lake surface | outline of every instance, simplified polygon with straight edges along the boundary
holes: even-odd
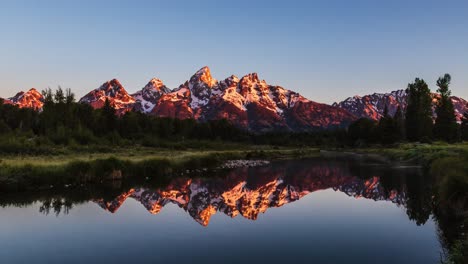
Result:
[[[437,221],[432,215],[430,185],[421,171],[416,168],[396,168],[354,160],[323,157],[296,161],[279,161],[263,167],[243,168],[218,173],[207,178],[179,178],[159,183],[114,183],[98,187],[73,188],[0,196],[0,263],[288,263],[292,262],[321,263],[438,263],[442,249]]]

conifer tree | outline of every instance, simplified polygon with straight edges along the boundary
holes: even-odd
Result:
[[[104,125],[102,133],[105,134],[112,132],[116,129],[117,121],[116,111],[114,107],[113,107],[108,99],[106,99],[106,100],[102,109],[101,108],[102,113],[103,123],[102,125]]]
[[[380,142],[383,144],[391,144],[395,143],[398,139],[398,136],[399,132],[394,119],[388,114],[388,107],[389,106],[385,105],[383,116],[381,118],[378,125],[378,131]]]
[[[397,140],[400,141],[404,139],[405,139],[405,126],[404,115],[400,105],[399,105],[395,113],[393,118],[396,126],[397,128],[398,135],[397,136]]]
[[[65,100],[67,104],[70,104],[75,102],[75,95],[71,90],[70,88],[67,88],[65,92]]]
[[[55,92],[54,99],[55,103],[59,104],[64,103],[65,103],[65,95],[63,89],[59,86],[57,90]]]
[[[453,104],[450,97],[451,93],[449,87],[451,81],[451,77],[449,74],[445,74],[445,75],[437,80],[437,86],[439,87],[437,91],[440,94],[437,102],[435,111],[437,116],[435,121],[434,128],[434,136],[436,139],[443,140],[449,142],[454,142],[457,138],[457,126],[455,113]]]
[[[426,82],[422,79],[416,78],[414,82],[409,84],[407,90],[408,95],[407,102],[407,107],[405,117],[406,136],[409,141],[430,141],[432,137],[432,129],[433,125],[432,116],[432,100],[430,90]]]
[[[43,89],[42,94],[44,98],[44,106],[49,105],[54,103],[54,96],[51,88],[48,88],[44,90]]]

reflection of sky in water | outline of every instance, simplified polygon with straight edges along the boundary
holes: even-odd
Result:
[[[166,262],[235,263],[259,260],[270,263],[282,263],[288,261],[302,261],[322,263],[435,263],[439,258],[439,247],[435,225],[431,219],[422,227],[409,220],[404,208],[390,202],[369,200],[364,198],[357,199],[329,189],[312,193],[280,208],[270,208],[265,214],[261,214],[255,222],[239,216],[233,219],[219,212],[213,216],[208,227],[203,227],[177,206],[169,203],[158,215],[152,215],[136,200],[128,199],[115,214],[108,213],[92,202],[77,206],[66,216],[44,215],[38,212],[38,204],[24,208],[0,208],[0,259],[5,263],[32,261],[36,263],[82,263],[114,262],[118,263],[149,262],[161,260]]]

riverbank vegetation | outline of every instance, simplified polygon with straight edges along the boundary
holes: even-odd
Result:
[[[226,160],[278,159],[301,158],[319,155],[319,150],[315,148],[296,149],[292,148],[272,149],[247,149],[229,150],[185,151],[157,150],[145,148],[141,149],[117,149],[123,154],[111,153],[98,153],[87,155],[79,154],[75,155],[41,156],[12,156],[2,157],[0,169],[0,191],[4,192],[34,190],[56,186],[64,186],[100,183],[106,181],[112,181],[130,178],[149,179],[171,177],[189,172],[195,176],[199,174],[206,174],[208,170],[216,169]]]

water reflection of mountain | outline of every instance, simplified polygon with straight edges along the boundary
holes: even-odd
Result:
[[[115,213],[128,198],[132,198],[138,201],[152,214],[157,214],[169,203],[175,204],[185,211],[200,224],[205,226],[209,224],[211,216],[218,212],[223,213],[231,217],[241,216],[247,219],[256,220],[260,214],[266,212],[269,208],[282,206],[300,199],[308,194],[321,190],[330,189],[342,192],[352,197],[370,199],[377,201],[389,201],[399,205],[407,206],[407,185],[402,183],[401,177],[406,177],[407,170],[392,170],[388,168],[369,166],[363,168],[362,164],[357,167],[351,162],[318,159],[320,160],[297,161],[283,162],[264,167],[235,169],[223,177],[200,179],[180,178],[172,180],[167,186],[156,188],[134,188],[123,193],[113,200],[98,199],[94,201],[108,211]],[[392,176],[392,180],[388,183],[382,177]]]

